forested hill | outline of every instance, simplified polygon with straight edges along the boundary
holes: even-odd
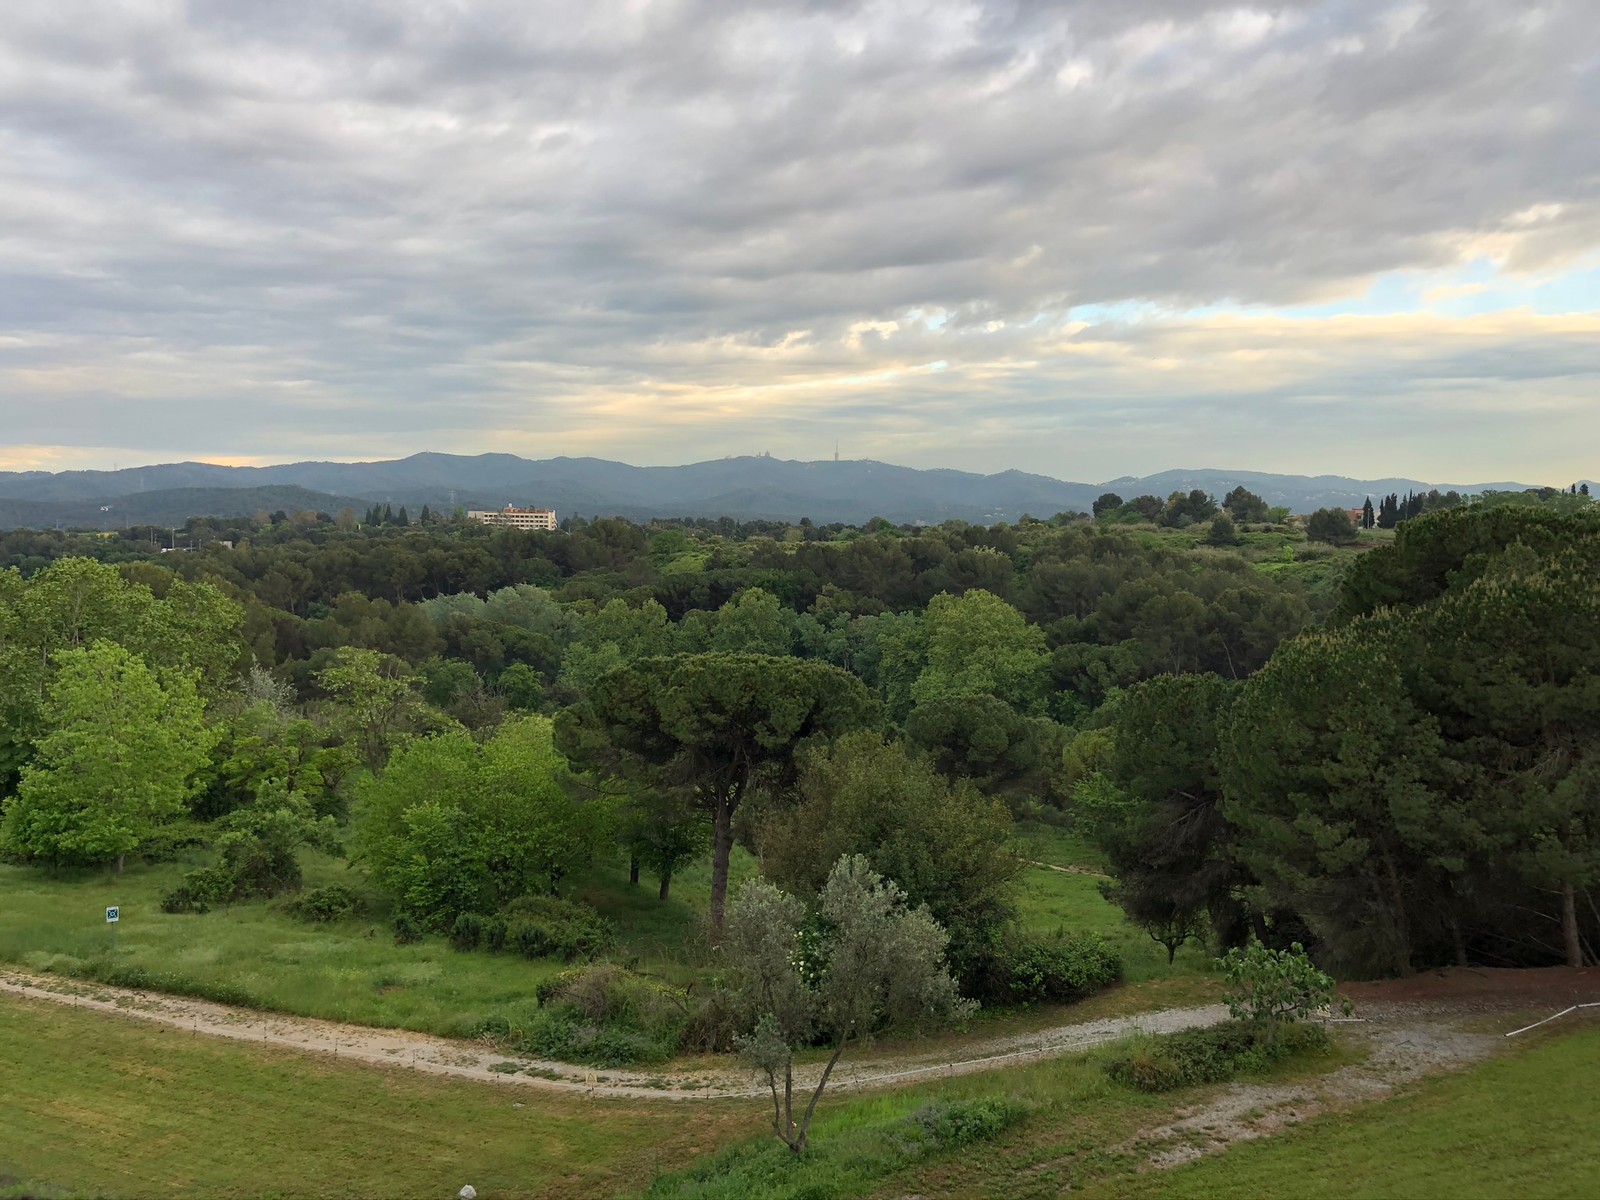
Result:
[[[1013,521],[1022,515],[1049,516],[1061,511],[1085,511],[1107,489],[1128,497],[1199,488],[1219,497],[1241,483],[1272,504],[1303,513],[1323,506],[1356,507],[1368,496],[1427,491],[1433,484],[1407,479],[1364,480],[1191,469],[1091,485],[1017,471],[987,475],[955,470],[919,470],[869,460],[801,462],[761,456],[734,457],[672,467],[639,467],[593,458],[530,460],[507,454],[468,456],[422,453],[401,460],[355,463],[305,462],[262,467],[232,467],[190,462],[101,471],[0,473],[0,526],[89,526],[179,522],[190,516],[228,516],[252,511],[303,508],[329,511],[376,502],[440,509],[530,504],[587,516],[610,515],[641,519],[682,516],[859,523],[878,515],[896,522]],[[1453,485],[1457,491],[1521,490],[1524,484]]]
[[[0,497],[0,528],[37,528],[118,529],[134,525],[182,526],[192,517],[241,517],[263,512],[308,510],[335,513],[346,507],[363,507],[366,501],[315,491],[301,486],[277,486],[254,487],[181,487],[83,499],[38,500]]]

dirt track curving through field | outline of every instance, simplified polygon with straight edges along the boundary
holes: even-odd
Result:
[[[675,1065],[658,1071],[591,1069],[503,1053],[490,1045],[226,1006],[217,1003],[0,969],[0,993],[153,1022],[195,1036],[218,1037],[492,1083],[603,1096],[684,1100],[761,1096],[750,1075],[724,1060],[702,1067]],[[1553,1009],[1577,999],[1600,999],[1600,971],[1575,972],[1465,973],[1465,985],[1436,986],[1426,981],[1354,988],[1380,1052],[1408,1064],[1400,1073],[1467,1063],[1486,1055],[1499,1034],[1464,1034],[1452,1028],[1462,1018],[1550,1004]],[[914,1046],[893,1054],[869,1053],[836,1069],[832,1086],[842,1091],[876,1088],[1042,1060],[1087,1049],[1135,1032],[1166,1032],[1215,1023],[1228,1015],[1219,1004],[1090,1021],[920,1051]],[[1478,985],[1490,976],[1514,976],[1515,986]],[[796,1082],[804,1085],[820,1067],[799,1067]]]

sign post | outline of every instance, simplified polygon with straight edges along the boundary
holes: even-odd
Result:
[[[116,945],[116,927],[120,920],[120,906],[108,906],[105,911],[105,920],[110,927],[111,939],[111,954],[114,960]]]

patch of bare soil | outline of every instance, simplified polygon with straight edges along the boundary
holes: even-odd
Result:
[[[1205,1103],[1180,1111],[1173,1122],[1142,1132],[1122,1148],[1144,1159],[1143,1169],[1166,1169],[1221,1151],[1233,1144],[1271,1135],[1322,1112],[1345,1109],[1388,1097],[1430,1074],[1467,1067],[1488,1057],[1504,1044],[1503,1034],[1465,1031],[1452,1021],[1435,1018],[1420,1022],[1412,1014],[1405,1019],[1379,1019],[1343,1026],[1343,1036],[1364,1044],[1368,1054],[1363,1061],[1317,1078],[1284,1084],[1235,1084]]]
[[[1493,1014],[1549,1007],[1552,1011],[1574,1004],[1600,1001],[1600,968],[1455,968],[1424,972],[1407,978],[1344,985],[1340,990],[1359,1005],[1364,1012],[1375,1015],[1402,1008],[1414,1014],[1435,1011],[1459,1015],[1469,1013]]]

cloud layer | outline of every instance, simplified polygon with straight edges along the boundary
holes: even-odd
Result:
[[[0,402],[13,462],[106,466],[106,459],[380,457],[427,448],[585,454],[661,463],[767,449],[788,457],[846,455],[1101,478],[1180,465],[1564,479],[1579,475],[1600,377],[1600,27],[1587,0],[1214,4],[1203,0],[815,3],[443,0],[382,7],[349,0],[13,0],[0,39]]]

